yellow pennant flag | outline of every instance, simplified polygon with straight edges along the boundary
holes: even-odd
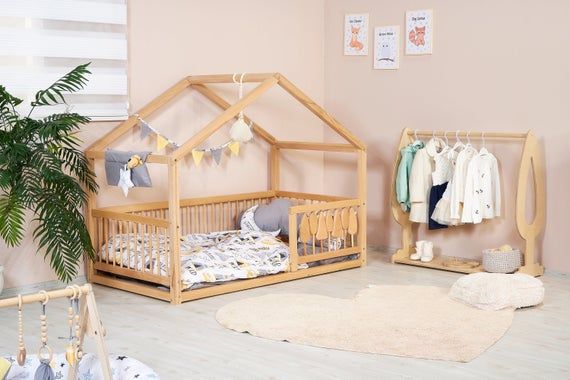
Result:
[[[240,144],[239,142],[235,141],[234,141],[230,143],[228,147],[233,154],[237,156],[239,154]]]
[[[157,135],[157,151],[160,151],[166,147],[169,143],[169,142],[167,139],[160,135]]]
[[[196,166],[200,166],[199,165],[204,155],[204,151],[194,150],[192,150],[192,155],[194,162]]]

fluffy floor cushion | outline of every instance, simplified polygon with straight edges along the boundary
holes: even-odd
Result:
[[[509,274],[487,273],[482,272],[466,275],[457,280],[450,290],[449,296],[453,299],[483,310],[498,310],[508,308],[520,308],[534,306],[542,303],[544,298],[544,287],[542,282],[538,279],[526,274]]]
[[[447,295],[449,289],[423,286],[375,286],[362,290],[354,299],[343,299],[311,294],[273,294],[240,300],[229,304],[218,310],[216,318],[221,325],[239,332],[247,332],[254,336],[300,344],[352,351],[410,357],[468,362],[477,357],[502,337],[512,323],[513,310],[495,312],[478,310],[450,299]]]

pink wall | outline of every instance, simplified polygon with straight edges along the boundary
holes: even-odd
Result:
[[[567,152],[569,108],[570,56],[566,51],[569,38],[565,17],[570,11],[570,2],[555,0],[543,3],[527,1],[452,1],[325,0],[270,0],[171,0],[167,3],[155,0],[130,1],[130,95],[132,110],[136,110],[184,75],[204,73],[280,71],[286,75],[365,141],[369,148],[369,240],[371,244],[398,247],[399,230],[389,211],[390,175],[401,128],[524,131],[533,128],[545,149],[547,184],[547,224],[542,243],[544,264],[549,270],[570,272],[570,258],[564,243],[564,216],[570,213],[569,202],[563,197],[570,185]],[[403,24],[405,10],[433,8],[435,13],[435,42],[433,56],[403,57],[398,71],[373,71],[371,57],[346,57],[342,55],[342,30],[344,13],[370,12],[370,26]],[[513,225],[514,179],[520,147],[516,144],[494,144],[489,141],[488,146],[500,159],[504,176],[505,200],[504,217],[487,224],[428,234],[442,252],[468,257],[478,255],[479,249],[504,243],[521,244]],[[189,196],[258,190],[265,187],[267,165],[264,145],[260,142],[246,146],[240,158],[224,159],[222,166],[214,169],[208,161],[197,169],[189,162],[183,175],[183,196]],[[323,172],[323,158],[317,154],[286,156],[283,188],[340,193],[354,192],[354,163],[342,155],[326,157]],[[277,90],[272,90],[247,112],[279,138],[320,140],[324,129],[310,114]],[[175,140],[182,141],[215,115],[218,110],[190,92],[149,119],[154,126]],[[36,255],[30,232],[20,249],[8,249],[0,243],[0,262],[5,265],[6,288],[51,280],[55,277],[40,255]],[[154,189],[138,189],[129,196],[132,201],[165,199],[166,185],[164,173],[154,166],[151,171],[155,185]],[[117,124],[92,124],[84,129],[86,146]],[[118,190],[103,186],[100,205],[119,204],[123,199]],[[134,132],[125,137],[116,147],[152,148],[152,144],[142,144]],[[236,89],[230,87],[224,91],[229,100],[235,98]],[[211,139],[211,145],[224,140],[224,133]]]
[[[570,256],[563,237],[566,233],[565,216],[570,213],[569,203],[565,196],[570,188],[570,177],[568,151],[570,113],[568,89],[570,85],[570,54],[567,47],[570,39],[566,19],[570,11],[570,2],[560,0],[544,2],[528,1],[406,0],[397,2],[386,0],[328,0],[325,4],[325,107],[367,143],[369,151],[368,215],[370,244],[399,247],[399,229],[391,214],[389,200],[391,173],[401,128],[500,131],[535,131],[545,149],[547,184],[547,223],[540,251],[546,268],[555,271],[570,272]],[[343,18],[345,13],[370,13],[370,32],[375,26],[400,25],[403,31],[405,10],[434,8],[435,27],[434,54],[429,56],[405,56],[402,50],[400,68],[396,71],[372,70],[372,57],[342,56]],[[514,193],[520,147],[517,143],[497,144],[488,141],[487,147],[498,156],[502,167],[505,205],[502,218],[479,226],[469,226],[426,234],[422,228],[419,235],[434,241],[442,253],[467,257],[477,257],[481,249],[508,243],[521,246],[514,223]],[[342,156],[325,158],[325,188],[346,191],[352,188],[350,168],[345,170],[334,166],[344,162]]]
[[[129,1],[129,33],[130,91],[131,113],[138,109],[186,75],[243,72],[281,72],[303,89],[319,103],[323,103],[324,76],[323,49],[324,21],[323,17],[324,1],[291,0],[287,1],[249,0],[236,1],[226,0],[171,0],[167,2],[154,0]],[[267,169],[266,146],[259,138],[255,143],[243,147],[241,155],[231,159],[225,156],[221,167],[214,167],[207,159],[198,169],[188,161],[182,176],[182,192],[185,197],[263,190],[267,188]],[[247,111],[253,119],[280,138],[322,140],[322,124],[279,89],[272,89]],[[218,109],[189,91],[149,119],[153,126],[175,141],[182,142],[219,113]],[[6,288],[53,280],[55,277],[41,255],[36,255],[30,230],[21,248],[9,250],[0,242],[0,262],[5,265]],[[302,156],[286,155],[283,165],[284,174],[282,179],[284,188],[320,192],[323,184],[323,157],[317,153]],[[137,189],[129,195],[129,201],[167,200],[166,173],[155,165],[151,169],[154,185],[153,189]],[[116,125],[116,123],[99,123],[86,126],[83,136],[88,145]],[[119,204],[124,201],[119,189],[102,186],[100,205]],[[136,132],[127,136],[114,146],[123,148],[153,149],[153,142],[142,144]],[[228,128],[210,140],[208,144],[214,144],[228,139]],[[228,100],[235,100],[238,88],[230,86],[224,92]],[[104,174],[98,167],[98,173],[103,179]],[[246,91],[254,86],[248,84]]]

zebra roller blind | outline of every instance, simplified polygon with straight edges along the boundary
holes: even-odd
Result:
[[[94,120],[122,120],[128,117],[127,46],[127,10],[126,0],[0,0],[0,84],[5,86],[11,93],[25,100],[20,111],[25,112],[36,91],[44,88],[77,65],[92,61],[90,68],[91,74],[88,85],[83,91],[66,97],[72,111],[90,117]],[[42,107],[35,110],[32,117],[41,117],[47,114],[65,111],[65,107]]]

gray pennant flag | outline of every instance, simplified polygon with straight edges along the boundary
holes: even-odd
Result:
[[[140,138],[142,139],[146,138],[149,134],[153,132],[152,128],[148,125],[149,124],[142,120],[140,122]]]
[[[221,161],[222,148],[216,148],[211,151],[212,156],[217,165],[219,165]]]

